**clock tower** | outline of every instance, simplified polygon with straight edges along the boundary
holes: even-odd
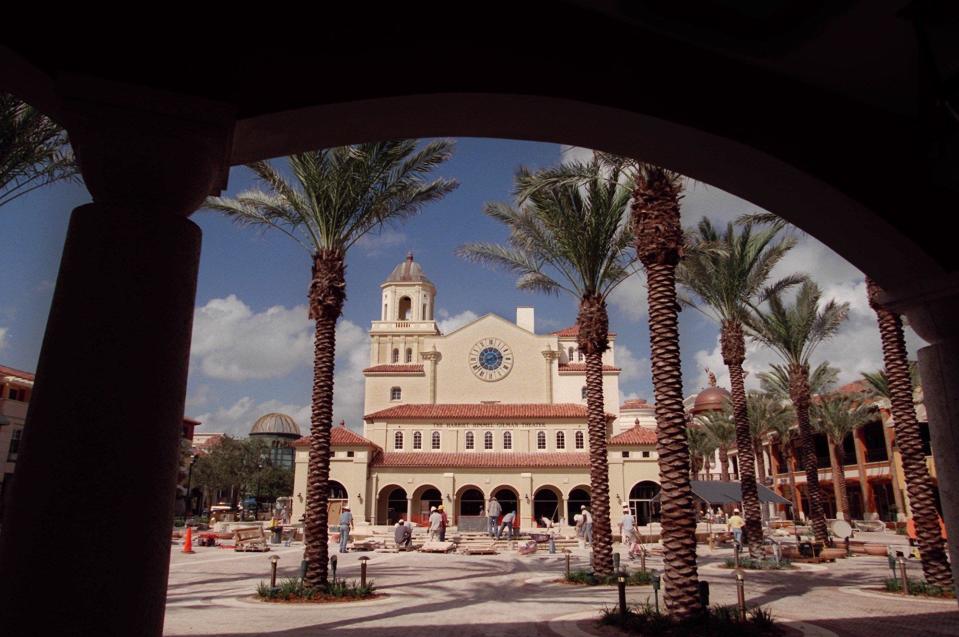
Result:
[[[424,336],[438,335],[439,331],[434,318],[435,286],[423,272],[410,251],[404,261],[397,265],[386,280],[381,285],[381,319],[372,323],[371,365],[408,365],[421,364],[422,340]]]

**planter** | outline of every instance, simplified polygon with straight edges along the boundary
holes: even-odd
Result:
[[[850,541],[850,549],[852,553],[857,554],[865,554],[866,552],[865,547],[866,543],[862,541]]]
[[[864,552],[868,555],[877,556],[886,556],[888,553],[888,549],[886,545],[878,544],[865,544],[864,548]]]

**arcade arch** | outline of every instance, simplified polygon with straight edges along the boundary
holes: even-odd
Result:
[[[413,493],[412,500],[412,511],[410,516],[413,522],[424,525],[428,523],[431,507],[443,504],[442,495],[438,487],[428,484],[419,486]]]
[[[403,487],[394,484],[385,486],[381,489],[377,498],[377,506],[376,521],[380,524],[394,524],[400,519],[407,519],[408,513],[408,505],[407,492]]]
[[[542,518],[546,518],[557,524],[563,515],[562,508],[562,495],[559,489],[550,485],[540,487],[534,494],[533,499],[533,512],[534,524],[537,526],[545,526],[542,522]]]
[[[658,495],[660,490],[660,485],[652,481],[641,481],[634,485],[629,494],[629,503],[630,509],[636,517],[637,524],[643,526],[648,524],[658,518],[659,514],[659,504],[652,500]]]
[[[486,504],[484,495],[481,489],[474,485],[465,485],[459,489],[456,495],[455,517],[458,521],[459,516],[479,516],[485,510]]]
[[[579,514],[582,506],[590,507],[590,490],[588,486],[582,485],[570,490],[568,498],[567,511],[567,521],[571,524],[575,515]]]

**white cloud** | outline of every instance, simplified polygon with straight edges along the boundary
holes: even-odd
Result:
[[[391,248],[408,242],[407,234],[388,227],[384,227],[378,233],[369,233],[361,237],[355,244],[363,250],[366,256],[377,256],[386,252]]]
[[[306,405],[287,404],[276,400],[270,400],[259,402],[248,396],[244,396],[228,407],[221,407],[209,412],[201,414],[195,417],[201,424],[200,432],[221,432],[236,437],[244,437],[248,434],[254,423],[258,418],[268,413],[276,412],[291,416],[297,424],[304,435],[309,433],[310,407]]]
[[[186,406],[190,408],[200,407],[206,404],[210,401],[212,390],[211,386],[207,384],[200,384],[186,397]]]
[[[646,278],[644,272],[638,272],[625,280],[615,288],[609,298],[609,304],[619,311],[623,317],[632,322],[639,322],[647,319],[648,309],[648,290],[646,286]]]
[[[622,371],[620,375],[620,382],[641,381],[651,376],[651,366],[649,358],[636,358],[630,349],[624,344],[617,343],[615,347],[615,363]]]
[[[442,320],[438,321],[438,327],[443,334],[448,334],[480,318],[474,311],[467,310],[455,315],[451,315],[445,309],[441,309],[438,314]]]
[[[232,294],[225,298],[213,299],[195,311],[191,357],[203,374],[210,378],[235,381],[284,377],[295,369],[312,363],[313,326],[303,305],[290,308],[275,306],[256,314],[242,301]]]

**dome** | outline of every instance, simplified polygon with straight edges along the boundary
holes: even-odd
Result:
[[[277,413],[269,413],[256,420],[250,432],[250,435],[273,435],[288,436],[298,438],[302,435],[296,423],[289,415]]]
[[[384,283],[424,283],[432,285],[432,282],[425,276],[419,263],[414,262],[412,252],[410,252],[405,260],[396,266]]]
[[[699,393],[691,410],[693,414],[697,414],[709,411],[719,411],[723,410],[728,402],[731,401],[731,393],[725,389],[714,386],[711,386]]]

